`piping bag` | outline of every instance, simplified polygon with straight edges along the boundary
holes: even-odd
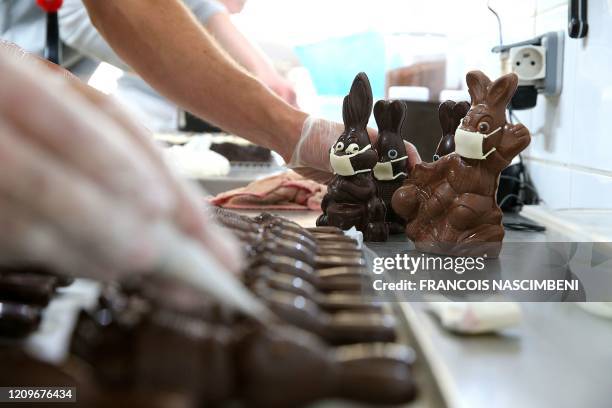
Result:
[[[241,283],[235,276],[224,272],[224,267],[200,244],[179,232],[174,226],[166,222],[161,222],[152,226],[152,235],[153,241],[160,245],[160,258],[156,267],[160,274],[177,279],[208,294],[223,304],[236,309],[264,324],[274,321],[273,313]]]

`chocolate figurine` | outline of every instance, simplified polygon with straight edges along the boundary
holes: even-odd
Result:
[[[177,310],[172,302],[135,295],[127,295],[119,290],[104,290],[95,310],[81,312],[71,344],[73,359],[84,363],[107,392],[151,392],[174,393],[186,402],[183,406],[225,406],[230,402],[243,402],[239,406],[278,408],[303,406],[321,399],[340,398],[366,403],[397,404],[408,402],[416,397],[416,389],[412,368],[415,356],[411,348],[401,344],[379,342],[338,347],[331,347],[315,335],[287,325],[271,325],[263,327],[250,321],[220,320],[212,322],[206,317]],[[343,329],[355,329],[349,323]]]
[[[334,175],[328,184],[328,192],[321,203],[323,214],[317,219],[317,226],[335,226],[345,230],[355,226],[357,230],[362,232],[366,241],[385,241],[388,236],[388,229],[385,222],[385,216],[386,210],[383,201],[378,197],[377,186],[371,173],[378,159],[377,154],[371,147],[370,139],[366,128],[372,108],[373,103],[371,86],[365,73],[360,73],[356,77],[351,87],[350,93],[344,98],[343,107],[343,118],[345,129],[331,149],[330,154],[330,160]]]
[[[417,249],[422,251],[441,254],[498,257],[503,239],[502,213],[496,202],[496,194],[500,172],[530,143],[530,134],[527,128],[521,124],[513,125],[506,121],[505,108],[517,89],[518,77],[514,74],[505,75],[493,82],[481,71],[470,71],[466,78],[472,100],[471,107],[454,134],[455,152],[445,156],[432,163],[417,164],[402,187],[395,192],[392,201],[393,210],[407,221],[406,235],[414,242]]]
[[[402,136],[402,130],[405,123],[405,105],[399,101],[390,102],[381,100],[374,105],[374,114],[379,132],[379,136],[376,146],[379,160],[372,171],[377,184],[379,195],[386,205],[386,219],[390,233],[397,234],[404,231],[405,223],[391,208],[391,201],[393,194],[402,184],[407,175],[407,152]]]
[[[444,156],[453,153],[455,150],[455,146],[454,135],[462,120],[466,115],[470,108],[470,104],[466,101],[458,102],[447,100],[440,105],[439,110],[439,119],[442,130],[442,136],[436,150],[433,159],[435,161]]]

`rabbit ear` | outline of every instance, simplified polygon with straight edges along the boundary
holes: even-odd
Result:
[[[386,131],[391,131],[400,134],[405,117],[406,106],[400,101],[395,101],[391,102],[380,100],[374,105],[374,115],[379,131],[379,132]]]
[[[354,80],[350,90],[349,95],[344,98],[343,107],[343,120],[346,128],[352,127],[358,129],[365,129],[367,125],[372,109],[373,99],[370,83],[366,74],[362,72],[358,74]]]
[[[384,100],[378,100],[374,106],[374,115],[375,119],[379,132],[379,133],[390,128],[391,124],[389,112],[389,107],[390,103]]]
[[[494,81],[488,90],[486,100],[488,105],[494,108],[505,108],[508,104],[516,91],[518,84],[518,77],[514,72],[503,76]]]
[[[453,133],[453,126],[454,118],[453,109],[456,105],[454,101],[448,100],[444,102],[439,106],[439,119],[440,125],[442,129],[443,135],[450,134],[448,133]]]
[[[461,101],[461,102],[456,103],[454,107],[453,108],[453,112],[456,120],[459,121],[464,117],[466,116],[468,111],[469,111],[471,106],[469,102],[465,101]]]
[[[487,93],[487,88],[491,82],[489,78],[481,71],[469,71],[466,76],[466,80],[468,87],[468,91],[471,97],[471,104],[474,105],[484,103],[486,99]]]
[[[401,134],[401,131],[404,125],[406,114],[406,106],[403,102],[396,100],[391,103],[392,130],[394,130],[397,134]]]

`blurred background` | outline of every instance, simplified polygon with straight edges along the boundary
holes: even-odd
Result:
[[[346,93],[355,74],[363,70],[369,75],[376,98],[389,97],[437,102],[441,99],[469,99],[464,81],[465,73],[472,69],[480,69],[493,78],[502,72],[499,55],[490,50],[500,43],[500,24],[488,6],[500,16],[502,40],[505,44],[526,40],[547,32],[560,31],[565,33],[562,93],[558,96],[538,96],[536,108],[515,112],[516,118],[528,126],[534,137],[524,159],[542,201],[552,209],[609,209],[612,202],[612,160],[608,160],[612,149],[612,122],[606,118],[612,108],[612,0],[593,0],[589,2],[589,33],[586,39],[572,39],[567,36],[568,0],[468,0],[462,1],[442,0],[424,1],[406,0],[294,0],[287,2],[268,0],[249,0],[241,13],[232,17],[236,25],[251,39],[257,42],[272,59],[276,67],[295,84],[300,107],[313,114],[338,121],[341,116],[341,99]],[[104,64],[92,79],[91,84],[111,93],[117,71]]]

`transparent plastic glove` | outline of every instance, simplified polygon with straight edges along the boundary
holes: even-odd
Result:
[[[297,143],[290,161],[287,164],[287,166],[304,176],[319,182],[326,182],[332,176],[332,171],[329,159],[329,152],[331,147],[344,130],[344,126],[342,124],[310,116],[304,121],[300,138]]]
[[[287,164],[287,166],[304,176],[319,182],[325,182],[329,180],[333,174],[329,160],[329,153],[330,149],[344,130],[344,125],[339,123],[334,122],[310,116],[304,121],[300,138],[296,146],[290,161]],[[415,146],[409,142],[405,142],[408,158],[407,166],[409,170],[413,168],[415,164],[421,163],[421,159]],[[378,134],[376,130],[368,128],[368,133],[373,146],[378,138]]]
[[[0,263],[38,262],[68,273],[102,280],[118,278],[133,271],[157,271],[174,276],[208,292],[219,299],[245,310],[264,310],[229,272],[240,269],[240,250],[233,238],[203,216],[203,209],[193,189],[175,177],[166,166],[144,130],[133,122],[109,99],[70,77],[51,72],[34,57],[16,54],[13,48],[0,45],[0,138],[0,227],[3,232],[0,242]]]

